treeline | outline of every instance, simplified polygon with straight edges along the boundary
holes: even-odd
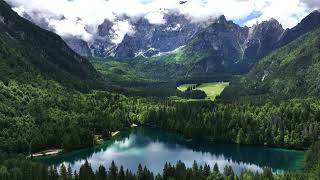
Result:
[[[192,90],[188,89],[187,91],[183,92],[180,93],[179,96],[187,99],[204,99],[208,96],[207,95],[204,91],[200,90]]]
[[[63,87],[53,81],[39,81],[43,84],[40,87],[29,84],[23,84],[13,81],[5,85],[0,80],[0,151],[11,153],[22,153],[27,154],[49,148],[62,148],[67,151],[86,147],[93,145],[94,134],[106,136],[112,132],[129,126],[132,122],[137,122],[140,117],[141,112],[146,111],[148,102],[147,100],[140,98],[128,98],[122,95],[110,93],[102,91],[93,91],[88,93],[84,93]]]
[[[219,102],[214,103],[208,102],[177,103],[167,106],[157,106],[153,107],[144,115],[145,119],[144,123],[150,126],[174,130],[180,132],[189,137],[196,139],[202,139],[216,142],[246,144],[256,144],[281,147],[290,148],[308,148],[314,142],[320,138],[320,102],[316,99],[294,99],[289,101],[271,102],[265,101],[260,103],[247,101]]]
[[[166,163],[161,174],[154,175],[147,167],[138,166],[137,172],[133,172],[128,170],[125,170],[123,166],[118,167],[113,161],[107,170],[104,166],[97,167],[99,168],[95,171],[93,170],[90,164],[86,161],[80,168],[78,172],[72,170],[70,166],[66,167],[65,165],[60,166],[59,169],[52,167],[48,168],[47,166],[26,160],[22,157],[8,158],[8,155],[0,155],[0,179],[3,180],[196,180],[249,180],[253,179],[258,180],[276,180],[303,179],[318,180],[320,177],[320,143],[318,142],[311,147],[306,154],[305,159],[305,172],[287,172],[283,174],[273,174],[271,168],[264,168],[262,172],[252,172],[244,170],[237,176],[231,167],[229,166],[224,167],[223,171],[219,171],[219,167],[216,163],[213,168],[206,164],[204,165],[198,165],[196,161],[193,164],[189,169],[183,162],[179,161],[174,166],[169,163]]]
[[[99,91],[85,93],[65,88],[52,81],[48,82],[42,81],[42,87],[37,87],[27,84],[23,84],[12,81],[6,85],[0,82],[0,151],[7,152],[28,154],[50,148],[62,148],[68,151],[94,145],[94,135],[108,136],[110,132],[122,129],[133,123],[174,130],[178,131],[191,138],[207,140],[216,142],[246,144],[256,144],[289,148],[307,148],[314,142],[319,139],[320,131],[320,102],[316,99],[295,99],[276,102],[272,101],[246,100],[227,102],[197,102],[179,103],[153,98],[126,97],[122,95]]]

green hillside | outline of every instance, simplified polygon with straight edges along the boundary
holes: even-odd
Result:
[[[99,84],[97,80],[99,79],[99,75],[90,63],[85,59],[74,53],[64,42],[60,37],[53,33],[42,29],[34,25],[30,22],[22,18],[10,9],[12,8],[2,1],[0,3],[0,16],[4,19],[0,23],[0,79],[6,83],[12,78],[14,78],[23,83],[29,82],[28,83],[36,82],[34,77],[41,76],[49,80],[55,80],[69,87],[76,87],[79,89],[87,89],[91,86],[95,86]]]
[[[224,96],[233,96],[237,94],[241,96],[250,95],[270,95],[283,98],[288,97],[297,97],[314,96],[319,97],[320,95],[320,50],[320,30],[318,29],[299,38],[293,42],[277,50],[263,59],[252,69],[248,75],[233,79],[230,88],[226,89]]]
[[[106,84],[100,75],[87,60],[79,56],[71,50],[67,46],[59,36],[40,28],[20,17],[4,2],[0,1],[0,34],[0,153],[22,153],[26,154],[48,148],[62,148],[67,151],[93,145],[93,137],[96,133],[108,136],[111,131],[120,129],[139,118],[136,114],[137,108],[143,106],[143,98],[136,107],[135,99],[99,90],[106,89]]]

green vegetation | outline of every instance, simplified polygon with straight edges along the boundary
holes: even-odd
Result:
[[[183,92],[190,91],[199,90],[205,92],[205,93],[207,96],[207,98],[213,101],[217,98],[216,97],[220,95],[227,86],[229,86],[229,83],[224,82],[220,82],[218,83],[212,83],[194,84],[184,84],[177,87],[177,89]]]
[[[146,83],[151,83],[160,82],[149,76],[150,75],[146,72],[137,70],[130,65],[129,63],[115,60],[114,60],[93,59],[91,61],[94,65],[97,70],[103,74],[112,82],[119,85],[126,85],[131,84],[136,86],[141,85],[148,84]]]
[[[200,139],[215,142],[246,144],[255,144],[273,146],[287,148],[304,149],[308,147],[319,138],[320,128],[320,102],[316,99],[293,99],[289,101],[281,101],[275,102],[271,100],[255,99],[241,100],[232,102],[210,101],[205,101],[182,103],[175,103],[171,105],[158,105],[150,108],[148,112],[144,116],[144,124],[154,127],[158,127],[168,129],[175,130],[182,133],[188,137],[196,139]]]
[[[179,86],[176,88],[180,91],[184,92],[188,90],[190,88],[194,86],[196,86],[196,84],[184,84]]]
[[[42,29],[34,25],[30,22],[22,18],[10,9],[12,8],[4,2],[0,0],[0,15],[4,20],[0,27],[0,79],[6,84],[13,78],[22,83],[36,83],[36,81],[32,78],[40,76],[47,80],[54,80],[60,83],[64,86],[77,89],[83,91],[92,87],[99,88],[103,86],[101,78],[90,63],[83,58],[75,54],[63,41],[59,36],[51,32]]]
[[[250,71],[248,75],[236,78],[231,81],[231,86],[224,91],[224,98],[231,98],[240,96],[257,95],[265,95],[276,96],[281,99],[285,98],[289,99],[293,97],[310,97],[308,96],[320,97],[320,92],[319,80],[320,74],[320,53],[319,49],[320,41],[320,29],[319,29],[301,37],[289,44],[277,50],[263,59]]]
[[[225,81],[229,80],[233,73],[225,72],[227,73],[222,72],[216,73],[203,72],[206,67],[206,63],[202,64],[203,60],[214,60],[214,57],[208,57],[207,53],[187,53],[181,50],[180,51],[170,54],[148,58],[142,57],[138,57],[128,60],[106,59],[91,59],[91,61],[98,71],[106,75],[108,80],[113,83],[123,86],[132,86],[147,85],[148,83],[163,82],[178,82],[193,81],[197,83],[199,82],[220,81]]]
[[[117,130],[127,126],[132,122],[140,118],[136,113],[145,111],[142,109],[138,110],[137,107],[144,108],[144,99],[129,98],[119,94],[103,91],[109,87],[103,79],[86,60],[80,57],[68,48],[61,38],[50,32],[43,30],[18,16],[5,2],[0,1],[0,14],[5,19],[4,23],[9,25],[0,24],[0,132],[0,152],[28,154],[49,148],[62,148],[66,151],[87,147],[93,145],[93,138],[96,133],[106,135],[111,131]]]

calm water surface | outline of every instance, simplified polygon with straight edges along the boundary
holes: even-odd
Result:
[[[139,127],[120,133],[116,139],[106,144],[92,148],[70,153],[60,156],[41,159],[39,161],[57,167],[62,164],[71,165],[72,169],[78,171],[81,166],[87,159],[95,171],[101,165],[108,167],[114,160],[118,166],[122,165],[126,168],[136,172],[138,165],[141,164],[146,166],[155,173],[162,173],[165,162],[169,162],[174,164],[179,160],[183,161],[187,166],[191,167],[195,159],[200,164],[208,163],[212,168],[216,162],[221,170],[227,165],[232,166],[237,175],[244,169],[255,171],[261,171],[263,167],[267,166],[272,168],[276,172],[281,172],[291,170],[303,170],[303,161],[304,151],[299,151],[287,150],[275,148],[252,146],[233,145],[227,144],[212,144],[188,141],[179,134],[163,130]]]

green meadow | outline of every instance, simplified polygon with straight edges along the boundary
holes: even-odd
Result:
[[[213,83],[204,83],[200,85],[195,87],[193,90],[199,90],[204,91],[207,95],[207,99],[214,101],[216,97],[220,95],[227,86],[229,86],[229,82],[215,82]],[[189,88],[196,85],[197,84],[183,84],[176,88],[179,90],[184,92],[185,91]]]

